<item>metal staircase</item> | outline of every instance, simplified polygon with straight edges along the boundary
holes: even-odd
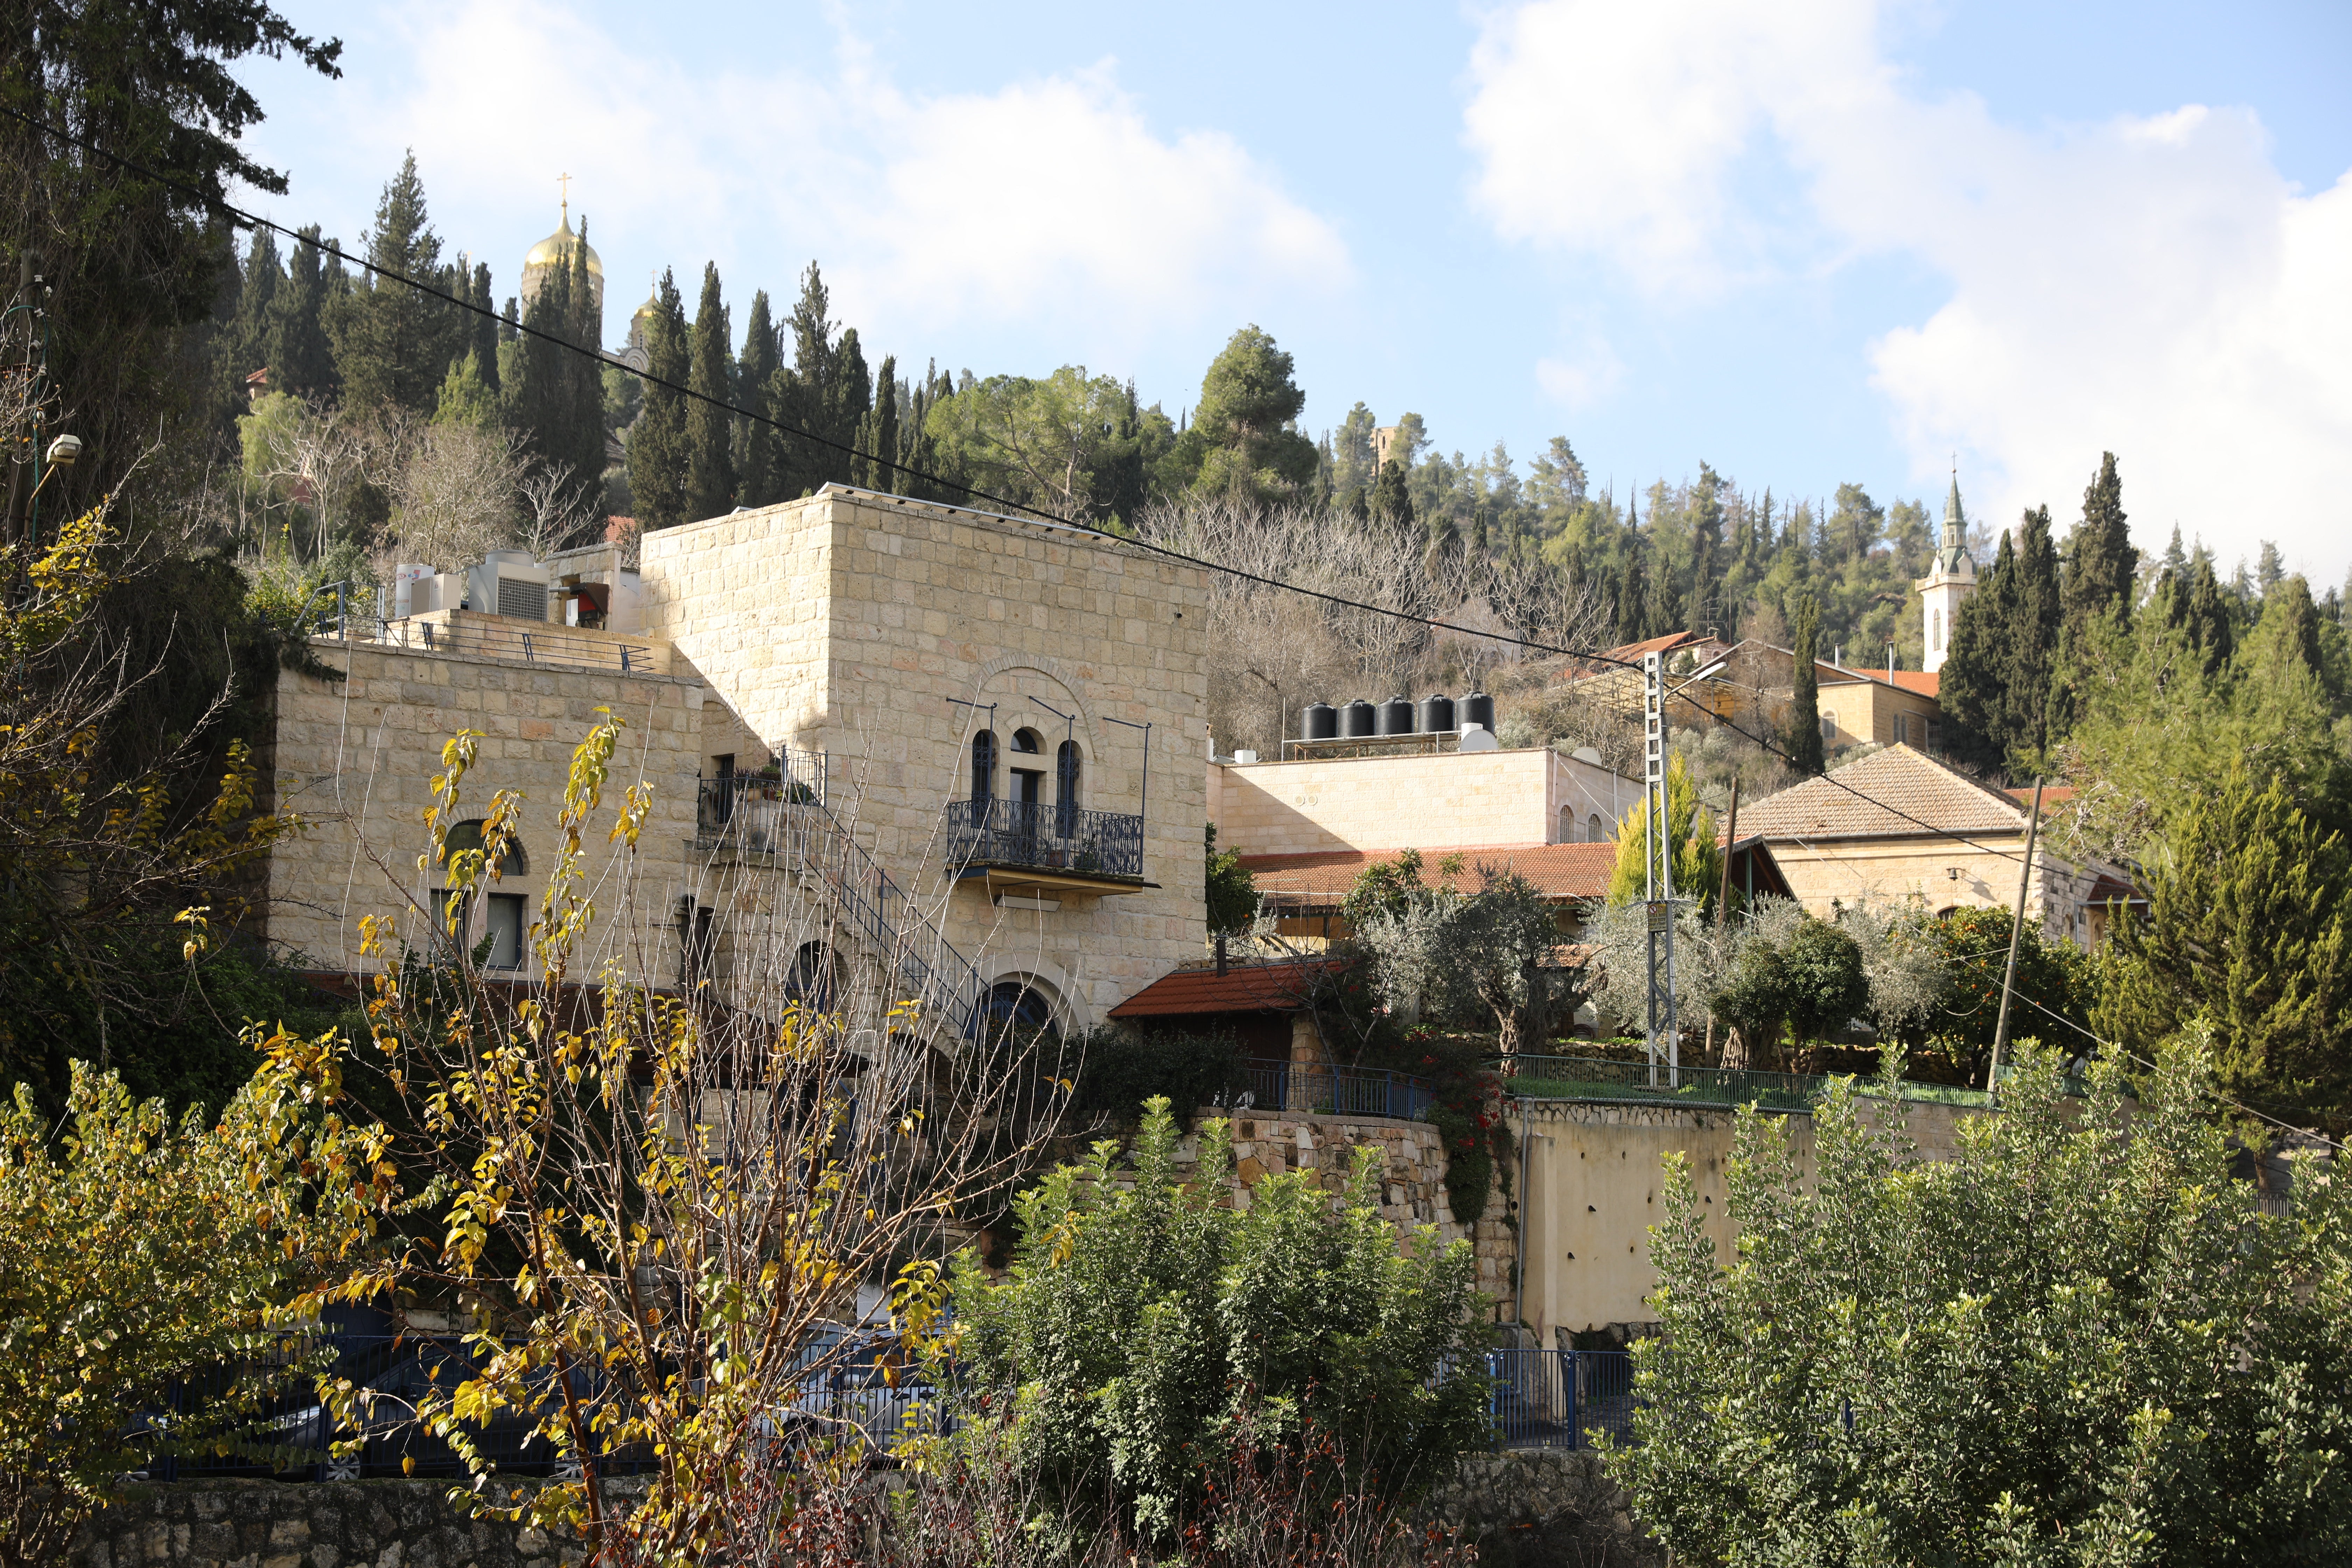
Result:
[[[988,989],[978,969],[950,944],[938,926],[911,909],[903,890],[862,846],[827,804],[828,759],[823,752],[782,752],[776,775],[741,774],[700,780],[698,804],[697,847],[786,867],[828,906],[835,926],[866,944],[899,977],[909,998],[954,1037],[978,1037]]]

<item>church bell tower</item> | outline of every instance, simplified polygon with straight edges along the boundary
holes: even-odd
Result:
[[[1914,584],[1922,597],[1925,626],[1923,668],[1929,672],[1938,671],[1948,652],[1955,620],[1960,605],[1974,593],[1978,583],[1975,566],[1966,549],[1966,520],[1955,474],[1950,489],[1942,526],[1940,543],[1928,576]]]

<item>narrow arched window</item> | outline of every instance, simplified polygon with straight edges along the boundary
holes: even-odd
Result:
[[[1824,742],[1834,742],[1837,727],[1837,716],[1833,710],[1823,710],[1820,716],[1820,727]]]
[[[1574,825],[1572,806],[1563,805],[1559,810],[1558,817],[1557,842],[1571,842]]]
[[[1591,816],[1589,822],[1590,842],[1600,843],[1608,840],[1603,817],[1597,813]]]
[[[1056,803],[1059,837],[1071,837],[1076,831],[1080,806],[1080,755],[1073,742],[1066,741],[1057,748],[1056,767]]]
[[[992,798],[994,772],[996,760],[996,738],[992,731],[982,730],[974,734],[971,743],[971,798],[976,802],[984,802]]]

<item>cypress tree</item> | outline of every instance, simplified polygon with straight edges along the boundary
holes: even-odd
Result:
[[[835,356],[832,379],[824,400],[828,415],[824,433],[838,445],[825,449],[824,456],[825,478],[839,482],[854,482],[854,462],[849,453],[840,448],[857,447],[858,431],[874,406],[871,385],[856,328],[844,331]]]
[[[2199,560],[2190,573],[2183,626],[2192,644],[2200,650],[2201,673],[2210,678],[2230,666],[2234,651],[2234,626],[2219,582],[2209,561]]]
[[[278,295],[283,285],[283,272],[273,236],[267,228],[256,230],[242,272],[235,321],[226,337],[227,362],[223,367],[228,378],[228,391],[233,399],[242,402],[247,374],[267,366],[272,369],[271,389],[283,391],[269,356]]]
[[[1818,700],[1817,658],[1819,630],[1819,605],[1811,591],[1800,591],[1791,599],[1793,656],[1792,695],[1786,734],[1786,750],[1791,769],[1809,776],[1822,773],[1825,763]]]
[[[2078,628],[2112,609],[2126,619],[2131,606],[2137,552],[2130,546],[2115,456],[2105,452],[2099,470],[2084,493],[2083,519],[2069,541],[2063,616],[2068,626]]]
[[[761,418],[746,417],[738,422],[737,447],[738,489],[741,505],[764,508],[780,499],[776,487],[778,447],[775,429],[763,420],[773,416],[769,402],[770,388],[780,362],[769,300],[764,290],[758,290],[749,310],[742,348],[736,365],[737,405]]]
[[[1370,516],[1397,530],[1408,530],[1414,521],[1414,513],[1403,468],[1398,460],[1392,458],[1381,466],[1369,503]]]
[[[1643,605],[1647,592],[1643,563],[1643,542],[1637,534],[1629,542],[1623,576],[1619,585],[1616,601],[1616,636],[1620,646],[1643,640]]]
[[[498,356],[500,323],[497,318],[490,270],[486,263],[478,262],[474,268],[468,299],[477,310],[467,313],[467,334],[470,351],[489,392],[497,394],[499,384]]]
[[[567,340],[582,352],[563,354],[565,396],[562,416],[563,448],[556,455],[573,468],[575,504],[586,507],[601,503],[602,479],[610,461],[604,408],[601,300],[587,267],[589,224],[583,213],[572,257],[565,321]]]
[[[874,459],[868,466],[868,488],[888,492],[898,490],[898,401],[897,392],[895,356],[886,356],[875,380],[873,408],[868,417],[870,441],[861,444]]]
[[[640,531],[650,531],[687,521],[687,489],[688,478],[688,430],[683,395],[649,380],[645,384],[643,410],[632,428],[626,449],[628,479]],[[667,268],[656,291],[657,308],[646,323],[646,337],[649,375],[663,382],[683,384],[690,374],[691,348],[682,300],[672,275]]]
[[[2050,512],[2045,505],[2024,514],[2017,556],[2019,581],[2017,614],[2005,659],[2005,714],[2001,739],[2011,768],[2021,773],[2050,742],[2053,679],[2064,618],[2059,561]],[[2126,601],[2132,553],[2126,545],[2124,567]]]
[[[701,396],[688,400],[685,410],[688,462],[686,503],[688,519],[696,520],[724,515],[734,505],[735,476],[731,449],[735,418],[722,405],[730,400],[735,382],[729,354],[730,329],[716,263],[707,263],[697,315],[692,329],[689,387]]]
[[[2018,588],[2014,534],[2002,532],[1994,563],[1973,595],[1961,604],[1955,616],[1938,687],[1947,749],[1963,760],[1979,766],[1998,766],[2005,753],[1999,735],[2004,720],[2002,682],[2006,647],[2015,621]]]
[[[273,300],[268,355],[274,387],[295,395],[326,399],[334,397],[339,390],[332,351],[320,317],[329,294],[320,225],[311,225],[299,231],[303,243],[295,244],[288,258],[287,276]],[[332,264],[337,275],[342,271],[339,261]]]

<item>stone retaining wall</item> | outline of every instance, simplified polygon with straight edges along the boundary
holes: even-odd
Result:
[[[211,1479],[141,1488],[87,1523],[68,1561],[71,1568],[131,1568],[157,1563],[180,1568],[563,1568],[584,1556],[576,1539],[528,1526],[464,1518],[449,1501],[449,1481],[392,1480],[302,1483],[263,1480]],[[642,1482],[613,1482],[611,1491],[625,1495],[642,1489]]]
[[[1481,1568],[1665,1568],[1669,1556],[1632,1517],[1626,1494],[1603,1474],[1598,1455],[1591,1451],[1528,1450],[1465,1457],[1454,1481],[1434,1490],[1423,1505],[1423,1518],[1459,1531],[1464,1540],[1476,1546]]]

